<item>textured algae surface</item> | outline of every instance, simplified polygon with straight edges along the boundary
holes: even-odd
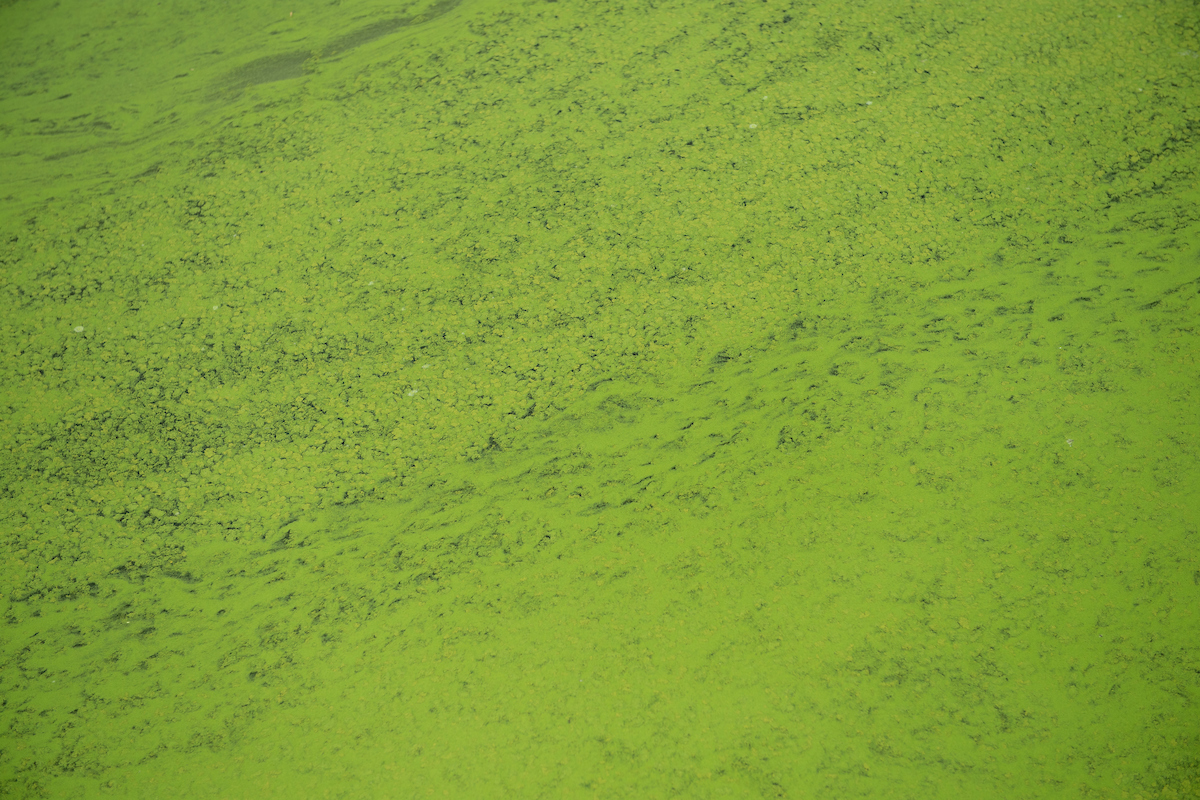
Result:
[[[0,6],[3,288],[0,489],[0,778],[4,797],[1166,797],[1200,796],[1197,337],[1200,291],[1199,26],[1189,3],[457,3],[221,7],[46,4],[20,0]]]

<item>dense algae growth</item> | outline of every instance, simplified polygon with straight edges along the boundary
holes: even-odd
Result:
[[[496,3],[224,8],[60,5],[55,20],[29,0],[0,6],[0,252],[5,300],[0,469],[1,793],[15,797],[536,796],[669,797],[1195,797],[1200,788],[1197,760],[1197,336],[1200,290],[1198,23],[1187,4]]]

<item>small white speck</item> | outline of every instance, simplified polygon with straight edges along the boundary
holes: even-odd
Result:
[[[211,308],[214,310],[215,310],[219,309],[219,305],[215,305]]]
[[[74,328],[74,332],[79,333],[81,333],[86,329],[82,326],[78,326]]]
[[[755,129],[758,127],[757,124],[755,124],[751,123],[749,126],[750,129]]]
[[[866,101],[866,103],[865,104],[869,106],[873,104],[871,103],[874,101]]]
[[[407,392],[407,396],[413,396],[417,394],[419,390],[413,389],[412,389]]]
[[[427,364],[423,365],[422,364],[422,369],[426,369],[430,368],[431,365]]]
[[[1065,440],[1069,447],[1074,445],[1073,444],[1073,439],[1069,438]]]

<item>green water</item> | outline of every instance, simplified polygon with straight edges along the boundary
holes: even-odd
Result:
[[[0,6],[0,376],[0,795],[6,798],[667,798],[1200,798],[1200,147],[1200,24],[1194,2],[514,2],[219,4],[12,0]]]

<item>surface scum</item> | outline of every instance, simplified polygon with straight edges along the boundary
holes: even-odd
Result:
[[[1200,278],[1198,26],[1192,3],[494,2],[304,6],[63,2],[15,1],[0,7],[2,315],[0,778],[4,797],[578,797],[1179,798],[1200,796],[1197,351]]]

